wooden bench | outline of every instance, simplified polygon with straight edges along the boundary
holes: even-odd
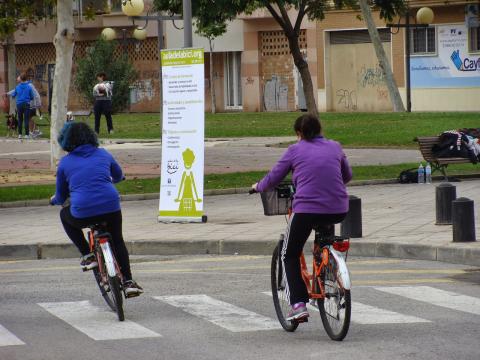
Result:
[[[92,110],[79,110],[77,111],[71,111],[73,117],[84,117],[88,118],[92,114]]]
[[[418,137],[413,140],[417,141],[419,145],[419,149],[424,159],[431,164],[432,168],[432,174],[438,170],[442,173],[446,181],[448,181],[446,170],[449,164],[456,164],[471,163],[470,159],[466,158],[457,157],[441,158],[435,158],[432,152],[432,147],[437,144],[439,144],[439,136],[431,136],[427,137]]]

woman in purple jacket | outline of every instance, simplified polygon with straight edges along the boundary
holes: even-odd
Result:
[[[348,210],[348,196],[345,185],[352,179],[352,173],[346,157],[339,143],[325,138],[321,135],[321,126],[318,118],[312,115],[302,115],[295,121],[294,129],[298,137],[298,143],[291,145],[271,171],[259,182],[251,186],[255,191],[262,192],[272,189],[279,184],[288,173],[292,170],[292,179],[296,189],[292,207],[293,212],[289,220],[281,256],[286,275],[286,294],[292,308],[286,320],[303,319],[309,316],[306,305],[309,299],[307,289],[302,279],[299,259],[305,243],[314,227],[318,225],[331,225],[341,222],[345,217]]]

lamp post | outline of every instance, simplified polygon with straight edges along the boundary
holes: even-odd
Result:
[[[152,15],[141,15],[144,9],[144,5],[143,0],[122,0],[122,12],[131,19],[134,25],[136,20],[141,20],[145,21],[145,25],[142,27],[138,27],[139,30],[145,30],[150,20],[157,22],[159,67],[159,95],[160,115],[162,112],[163,107],[162,94],[162,82],[161,59],[160,51],[164,48],[163,35],[163,27],[162,20],[175,20],[182,19],[182,16],[177,15],[167,16],[162,15],[159,13]],[[184,24],[184,47],[192,47],[192,23],[191,0],[183,0]]]
[[[396,34],[400,28],[405,28],[405,62],[406,84],[406,90],[407,112],[411,112],[411,77],[410,60],[411,46],[410,29],[423,28],[428,28],[430,23],[433,22],[434,14],[431,8],[425,7],[419,9],[416,14],[416,23],[411,25],[410,20],[410,15],[411,17],[410,9],[407,7],[405,15],[405,24],[387,24],[387,27],[396,29],[396,32],[391,32]]]

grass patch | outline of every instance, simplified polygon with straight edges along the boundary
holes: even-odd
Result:
[[[247,187],[256,182],[264,176],[266,172],[262,171],[249,172],[222,174],[210,174],[205,176],[205,189],[221,189]],[[55,185],[51,184],[47,185],[31,185],[0,187],[0,202],[43,199],[47,199],[55,192]],[[400,172],[405,169],[418,167],[418,163],[406,163],[402,164],[383,166],[357,166],[353,167],[354,180],[390,179],[397,178]],[[159,178],[151,178],[149,179],[136,179],[128,180],[116,185],[121,194],[134,194],[159,193]],[[449,166],[448,171],[448,176],[461,175],[479,174],[478,167],[472,164],[458,164]],[[438,172],[433,175],[440,175]]]
[[[415,136],[426,136],[438,134],[446,130],[467,127],[478,127],[478,113],[444,112],[430,113],[324,113],[320,114],[323,127],[326,136],[341,142],[344,146],[373,147],[417,147],[412,141]],[[206,114],[205,132],[206,138],[220,138],[265,136],[293,136],[292,123],[301,114],[296,112],[268,113],[264,112],[258,113],[230,113]],[[117,114],[113,117],[115,133],[110,136],[106,134],[106,127],[104,117],[101,121],[101,137],[108,138],[150,139],[155,140],[160,140],[160,122],[158,114]],[[47,138],[49,134],[48,123],[44,120],[39,123],[44,134]],[[93,127],[93,115],[85,121]]]

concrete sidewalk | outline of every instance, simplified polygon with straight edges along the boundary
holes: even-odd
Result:
[[[209,221],[205,224],[161,224],[157,222],[158,200],[131,201],[123,203],[124,225],[124,235],[131,254],[160,254],[164,255],[181,254],[270,254],[286,224],[284,216],[264,217],[259,195],[237,194],[205,197],[205,209]],[[393,184],[349,187],[349,193],[362,198],[363,224],[363,238],[351,240],[351,255],[378,256],[434,260],[480,266],[480,242],[452,243],[452,226],[435,226],[435,185],[407,185]],[[0,259],[28,259],[77,257],[78,253],[66,238],[58,217],[59,207],[24,207],[0,209],[0,226],[4,229],[0,235]],[[469,197],[478,205],[480,201],[480,180],[457,182],[457,197]],[[479,219],[477,214],[476,221],[478,234]]]

